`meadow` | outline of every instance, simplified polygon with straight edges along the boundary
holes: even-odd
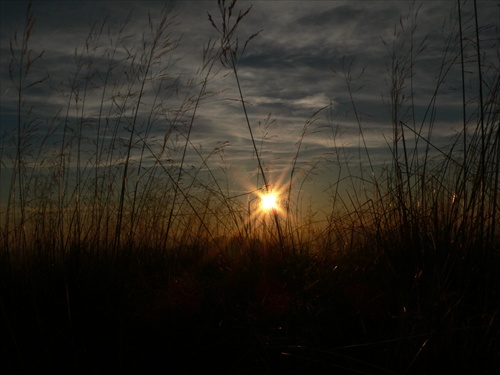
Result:
[[[12,39],[9,72],[17,105],[15,133],[1,134],[0,174],[3,181],[0,239],[0,369],[2,373],[29,373],[43,369],[68,373],[98,373],[218,371],[224,373],[338,373],[355,374],[496,373],[500,368],[500,196],[500,106],[499,93],[500,65],[483,62],[476,23],[477,41],[462,37],[462,23],[451,37],[424,117],[417,118],[411,85],[418,44],[407,33],[408,43],[387,46],[394,49],[388,109],[393,133],[386,146],[390,161],[381,167],[375,165],[364,137],[364,122],[359,118],[359,160],[346,155],[340,138],[333,148],[340,174],[332,176],[329,215],[318,220],[313,209],[301,205],[301,187],[308,174],[300,173],[298,164],[307,127],[329,108],[320,108],[305,121],[303,138],[298,139],[289,174],[279,186],[271,179],[261,147],[267,141],[258,137],[247,110],[239,63],[258,34],[239,40],[237,29],[251,10],[233,2],[219,1],[220,14],[210,15],[208,21],[218,33],[220,39],[207,41],[198,75],[184,82],[173,73],[174,53],[181,42],[169,31],[176,20],[172,3],[157,17],[151,17],[141,43],[132,43],[127,28],[132,19],[127,19],[113,38],[108,37],[106,20],[97,23],[75,55],[72,81],[59,83],[43,73],[44,53],[34,52],[30,42],[36,31],[34,14],[28,8],[24,27]],[[229,191],[230,177],[223,172],[225,140],[208,152],[190,138],[200,109],[215,95],[210,85],[222,69],[233,77],[243,121],[240,125],[248,130],[256,167],[254,190],[236,197]],[[463,126],[444,148],[433,140],[437,99],[451,69],[476,70],[479,95],[472,97],[463,82]],[[59,109],[43,118],[29,94],[45,85],[60,93]],[[347,64],[339,75],[351,95],[353,113],[357,113],[355,74]],[[263,207],[260,199],[273,192],[280,194],[275,206]]]

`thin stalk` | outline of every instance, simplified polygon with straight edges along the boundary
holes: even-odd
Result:
[[[206,74],[202,82],[201,87],[195,100],[192,115],[191,115],[186,136],[186,140],[184,144],[183,151],[176,180],[172,182],[174,182],[174,195],[172,205],[169,214],[166,231],[164,238],[164,247],[166,246],[168,241],[171,229],[175,204],[177,200],[179,192],[181,188],[179,184],[181,180],[182,175],[188,147],[190,143],[190,139],[193,126],[199,106],[203,97],[205,94],[209,79],[211,73],[215,62],[215,58],[213,58],[208,60],[207,64],[204,64],[204,66],[207,70]],[[183,195],[185,193],[181,192]]]
[[[127,144],[127,150],[124,163],[124,169],[121,181],[121,185],[118,210],[118,216],[116,226],[114,245],[114,251],[116,252],[120,245],[120,241],[123,217],[124,213],[125,198],[129,175],[130,161],[139,115],[139,109],[142,103],[142,100],[146,93],[145,86],[148,79],[149,73],[153,66],[155,56],[165,30],[168,25],[167,20],[167,14],[169,7],[162,12],[162,18],[155,32],[153,42],[147,54],[145,50],[138,63],[144,66],[137,67],[137,77],[144,68],[143,75],[140,84],[139,93],[135,105],[133,109],[132,122],[129,130],[130,134]],[[134,216],[134,212],[132,212],[130,227],[132,232]],[[146,40],[143,39],[143,46],[146,47]],[[150,26],[152,31],[152,21],[150,16]]]
[[[240,82],[235,60],[234,55],[231,51],[231,63],[233,71],[236,81],[241,102],[247,125],[258,164],[263,180],[266,193],[269,193],[271,188],[268,181],[267,177],[264,171],[262,163],[257,148],[255,140],[250,123]],[[278,237],[281,249],[284,251],[284,241],[279,220],[278,214],[276,210],[271,210],[278,234]]]
[[[240,11],[235,22],[231,26],[231,22],[232,13],[237,0],[232,0],[231,4],[226,8],[225,0],[218,0],[218,4],[222,19],[222,24],[220,29],[216,24],[209,12],[208,16],[209,20],[213,26],[221,36],[221,44],[220,59],[223,65],[229,64],[235,78],[247,126],[257,160],[259,170],[262,175],[264,187],[266,193],[270,192],[271,187],[268,180],[263,167],[251,126],[239,78],[237,66],[237,61],[236,57],[238,48],[238,37],[233,44],[234,35],[240,22],[250,11],[252,7],[251,5],[244,13]],[[281,249],[284,253],[284,244],[283,237],[279,221],[278,213],[274,209],[272,213],[277,230]],[[240,53],[241,58],[249,42],[260,33],[260,31],[250,36],[246,41]],[[230,57],[229,62],[227,57],[228,53]]]
[[[476,37],[476,46],[478,70],[479,97],[480,125],[481,133],[480,131],[481,140],[480,163],[481,194],[480,203],[480,232],[481,230],[480,239],[480,246],[483,247],[485,218],[484,208],[485,204],[486,175],[485,156],[486,152],[484,118],[483,94],[483,90],[481,57],[481,53],[479,35],[478,17],[477,8],[477,1],[474,0],[474,13]]]
[[[467,131],[466,108],[466,103],[465,80],[464,52],[463,37],[463,31],[460,0],[457,0],[459,29],[460,47],[461,71],[462,100],[463,133],[463,164],[462,169],[463,173],[462,182],[463,180],[462,191],[463,201],[466,202],[467,200],[467,191],[466,184],[468,176],[467,151]],[[463,215],[464,220],[467,215]]]

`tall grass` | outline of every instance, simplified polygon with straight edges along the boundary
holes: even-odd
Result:
[[[283,210],[260,213],[254,193],[270,191],[273,187],[254,133],[239,74],[241,57],[259,32],[247,37],[243,47],[239,46],[238,27],[252,9],[238,11],[236,2],[219,1],[220,24],[209,13],[208,20],[220,37],[206,45],[197,75],[187,80],[174,69],[178,63],[175,8],[171,2],[156,16],[150,15],[139,43],[127,32],[133,20],[131,13],[115,35],[105,19],[94,25],[82,47],[75,49],[73,73],[66,79],[36,73],[45,55],[30,44],[36,22],[29,5],[22,36],[15,34],[11,44],[12,62],[9,70],[17,101],[16,133],[2,135],[1,172],[10,171],[10,185],[2,208],[1,269],[2,359],[28,369],[27,358],[36,358],[35,364],[51,364],[58,349],[69,355],[60,365],[96,370],[101,359],[115,371],[132,363],[139,369],[161,364],[161,358],[171,358],[170,368],[188,368],[192,364],[176,354],[204,360],[212,366],[243,372],[243,363],[258,372],[274,372],[300,368],[305,371],[343,370],[382,373],[425,372],[429,365],[444,371],[459,368],[485,372],[498,366],[500,327],[496,318],[499,308],[499,208],[500,122],[498,61],[484,61],[476,8],[473,27],[461,17],[462,3],[457,3],[457,19],[442,50],[443,59],[435,74],[435,87],[428,98],[417,98],[415,87],[417,58],[426,48],[428,39],[416,40],[419,9],[411,9],[408,17],[395,26],[393,40],[382,40],[388,52],[388,107],[392,135],[386,140],[390,161],[382,166],[375,164],[365,138],[365,123],[357,104],[358,80],[363,79],[344,58],[340,75],[345,82],[359,134],[358,165],[353,164],[331,119],[338,176],[332,176],[330,206],[327,221],[315,221],[316,211],[300,211],[301,186],[321,162],[311,160],[301,180],[298,161],[311,125],[330,108],[319,108],[305,122],[282,194]],[[243,118],[263,185],[236,198],[227,189],[229,175],[217,173],[214,158],[226,165],[224,141],[209,152],[194,144],[192,133],[201,107],[216,94],[209,84],[228,71],[234,76]],[[463,129],[445,147],[434,140],[438,99],[453,68],[462,71]],[[48,84],[60,106],[51,118],[28,102],[29,91]],[[473,96],[466,91],[465,72],[474,69],[479,95]],[[424,113],[417,113],[417,99],[428,101]],[[473,61],[463,59],[467,51],[476,51]],[[100,352],[111,347],[108,359]]]

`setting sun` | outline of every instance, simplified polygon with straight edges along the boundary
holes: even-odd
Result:
[[[276,194],[272,193],[268,193],[261,196],[261,209],[264,211],[268,211],[277,209],[278,207]]]

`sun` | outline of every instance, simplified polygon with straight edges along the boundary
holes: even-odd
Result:
[[[263,211],[268,211],[277,210],[278,208],[278,199],[276,194],[274,193],[268,193],[261,196],[261,200],[260,204],[262,212]]]

